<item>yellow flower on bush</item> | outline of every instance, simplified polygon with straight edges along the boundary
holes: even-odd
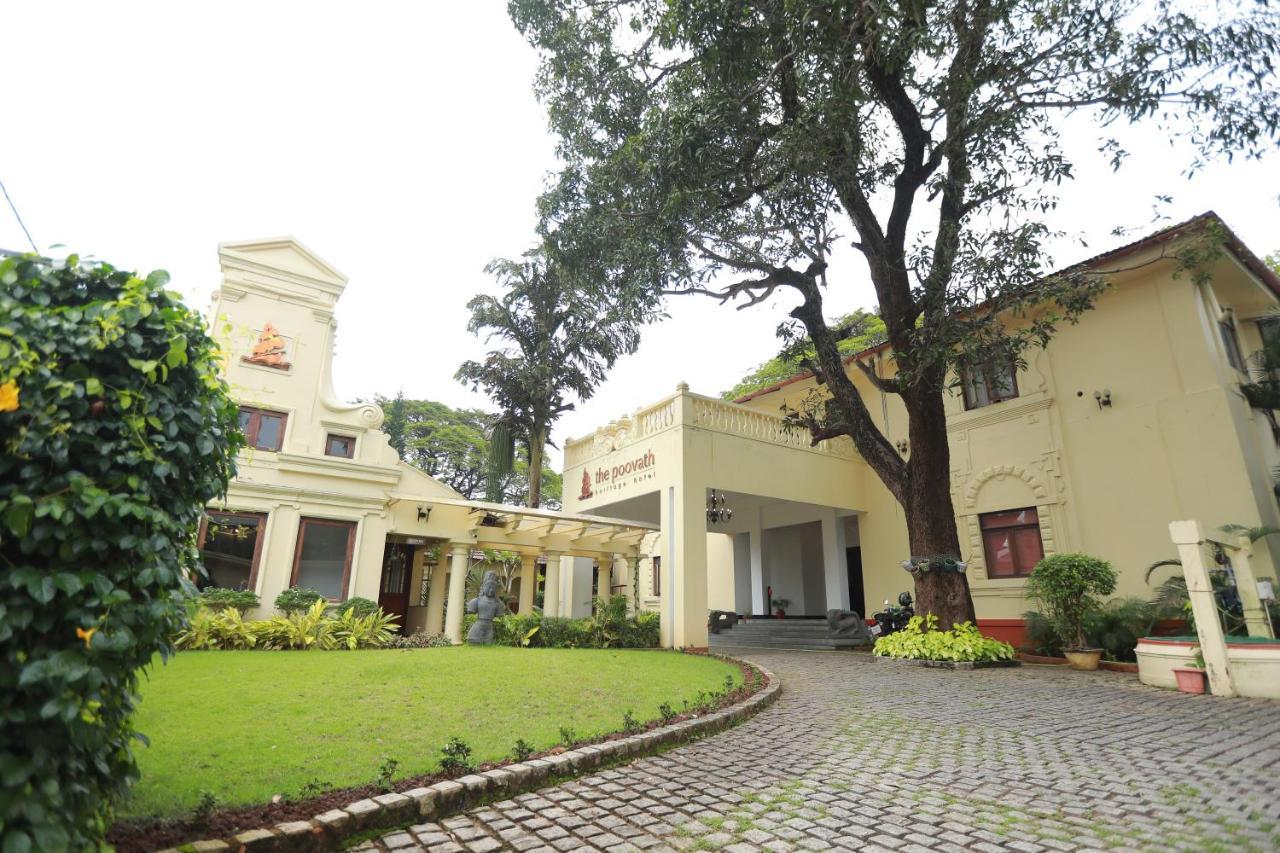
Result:
[[[97,632],[98,628],[96,626],[88,629],[87,630],[79,627],[76,628],[76,634],[78,638],[84,641],[86,649],[90,648],[93,635]]]
[[[16,411],[19,407],[19,389],[16,381],[10,380],[0,385],[0,412]]]

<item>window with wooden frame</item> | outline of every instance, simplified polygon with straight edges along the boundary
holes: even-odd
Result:
[[[332,602],[345,600],[349,581],[357,523],[353,522],[311,518],[303,518],[300,522],[290,586],[315,589]]]
[[[966,410],[976,409],[1019,396],[1014,365],[1009,362],[990,362],[986,364],[964,368],[961,372],[965,406]]]
[[[657,556],[651,557],[652,579],[652,594],[655,598],[661,595],[661,558]]]
[[[207,575],[196,583],[201,589],[211,587],[251,591],[256,585],[256,578],[267,514],[244,512],[208,512],[201,526],[198,545]]]
[[[240,427],[246,437],[247,446],[260,450],[276,452],[282,448],[283,437],[288,416],[284,413],[250,407],[242,406],[240,410]]]
[[[330,433],[326,435],[325,452],[326,455],[350,459],[354,457],[355,437]]]
[[[988,578],[1027,577],[1044,556],[1037,509],[1031,507],[979,515]]]

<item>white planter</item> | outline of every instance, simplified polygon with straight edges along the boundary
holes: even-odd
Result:
[[[1229,643],[1227,651],[1228,662],[1237,693],[1245,697],[1280,699],[1280,641],[1272,643]],[[1193,641],[1158,638],[1142,638],[1136,648],[1140,681],[1145,684],[1170,689],[1178,689],[1173,668],[1192,665],[1197,643]]]

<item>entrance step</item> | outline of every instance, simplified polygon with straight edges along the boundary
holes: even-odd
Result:
[[[825,620],[789,619],[784,620],[763,618],[741,621],[732,628],[710,635],[708,644],[713,648],[736,648],[821,649],[842,649],[864,647],[867,643],[856,640],[832,638]]]

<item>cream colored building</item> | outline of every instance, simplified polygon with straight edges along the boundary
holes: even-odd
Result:
[[[1280,461],[1272,413],[1253,410],[1240,391],[1249,354],[1259,349],[1280,293],[1280,279],[1233,236],[1202,282],[1190,274],[1177,275],[1171,255],[1215,215],[1209,214],[1088,261],[1097,270],[1116,271],[1106,292],[1077,325],[1064,325],[1045,349],[1031,352],[1012,382],[993,374],[951,394],[947,402],[954,504],[979,623],[994,636],[1016,636],[1027,605],[1025,578],[1040,555],[1074,550],[1108,558],[1122,573],[1117,595],[1151,597],[1144,567],[1173,553],[1167,526],[1175,519],[1198,519],[1208,530],[1226,523],[1280,525],[1271,471]],[[845,437],[810,447],[806,437],[784,430],[779,408],[796,404],[815,387],[813,377],[801,375],[731,403],[692,393],[682,384],[674,394],[565,445],[565,511],[644,521],[661,529],[645,541],[639,577],[641,604],[661,611],[665,645],[706,646],[708,608],[763,615],[771,610],[767,596],[789,600],[788,615],[820,615],[832,607],[874,611],[912,583],[900,564],[909,556],[903,512]],[[851,363],[849,374],[889,440],[908,454],[905,411],[896,397],[879,392]],[[713,489],[735,513],[729,522],[708,522],[706,510]],[[854,356],[891,374],[890,358],[882,346]],[[1257,573],[1276,576],[1275,557],[1260,546]]]
[[[239,456],[237,475],[225,499],[210,508],[200,542],[213,586],[255,590],[267,612],[276,596],[290,586],[314,587],[335,602],[358,595],[378,602],[409,630],[422,629],[461,638],[464,579],[485,548],[519,552],[523,566],[511,589],[521,611],[533,608],[537,578],[545,572],[545,611],[550,615],[587,615],[592,593],[615,586],[623,588],[639,557],[639,543],[655,526],[644,523],[473,502],[399,459],[380,428],[384,415],[376,404],[343,402],[333,393],[334,310],[347,278],[295,240],[284,238],[222,244],[218,249],[223,280],[214,295],[209,322],[224,354],[224,375],[238,404],[249,445]]]

